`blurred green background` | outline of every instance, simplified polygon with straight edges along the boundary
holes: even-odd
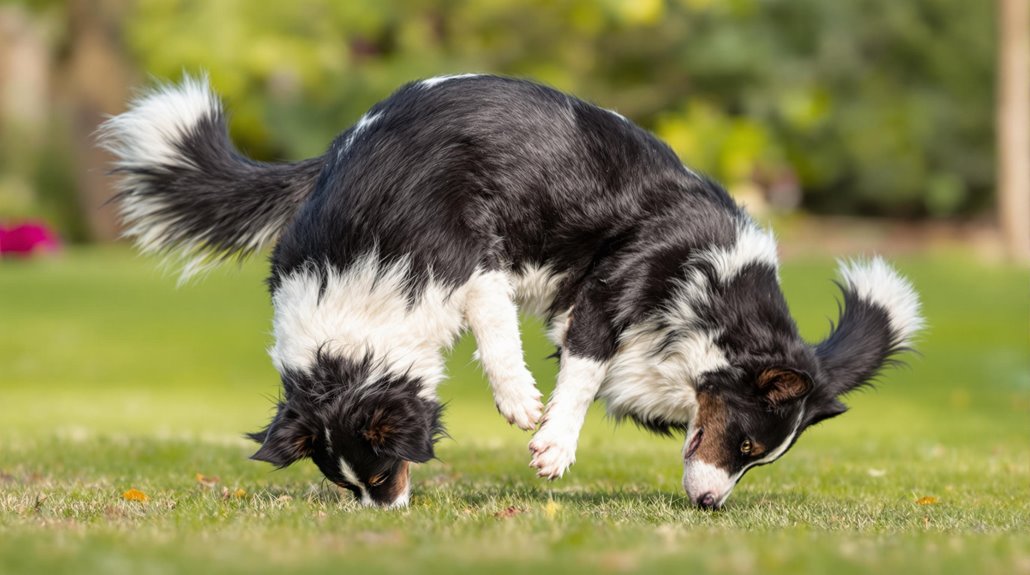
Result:
[[[1026,117],[1007,123],[999,102],[999,7],[1028,0],[511,0],[463,1],[28,0],[0,3],[0,227],[38,219],[56,228],[68,247],[52,257],[0,259],[0,572],[103,573],[413,572],[703,572],[762,573],[965,572],[1030,573],[1030,270],[1004,256],[1030,253],[1030,243],[1000,232],[1009,189],[1025,200],[1030,190],[1002,183],[995,126],[1013,126],[1026,135]],[[690,166],[713,175],[780,237],[785,293],[805,337],[818,340],[835,314],[832,258],[885,251],[922,294],[929,327],[907,369],[888,371],[877,391],[850,396],[851,413],[809,431],[783,462],[750,472],[721,513],[700,513],[681,496],[679,438],[660,438],[604,421],[596,405],[586,425],[576,467],[559,483],[540,482],[528,469],[528,435],[509,428],[496,413],[467,338],[452,353],[444,395],[451,438],[440,443],[439,460],[417,467],[412,508],[395,514],[362,509],[323,484],[314,466],[305,463],[277,473],[246,458],[254,447],[239,436],[265,423],[279,384],[264,349],[270,342],[270,310],[261,257],[183,288],[156,262],[115,243],[118,233],[106,154],[95,146],[94,130],[107,115],[119,113],[138,88],[205,70],[230,111],[232,135],[242,152],[264,161],[314,156],[374,103],[409,80],[448,73],[485,72],[535,78],[619,112],[665,139]],[[556,369],[536,321],[526,320],[526,356],[544,391],[552,388]],[[148,494],[147,503],[122,499],[130,487]],[[1030,209],[1020,229],[1030,237]],[[1027,170],[1030,154],[1014,163]]]
[[[961,0],[497,0],[482,2],[437,0],[252,2],[244,0],[33,0],[0,6],[0,85],[5,95],[0,110],[0,216],[44,216],[73,241],[113,238],[116,224],[98,205],[109,192],[102,153],[90,151],[93,130],[104,115],[120,112],[135,87],[205,69],[232,111],[232,132],[241,149],[261,160],[296,159],[321,154],[332,137],[404,82],[437,74],[476,71],[535,78],[619,112],[665,139],[691,167],[711,174],[757,209],[920,219],[985,216],[993,205],[995,44],[994,6],[989,2]]]

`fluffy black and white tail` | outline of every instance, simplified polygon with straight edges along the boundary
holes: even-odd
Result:
[[[879,256],[867,262],[841,262],[840,267],[841,283],[844,299],[843,308],[837,325],[828,338],[815,348],[821,367],[836,395],[844,393],[868,382],[890,360],[891,356],[909,347],[915,334],[923,328],[924,321],[921,315],[919,298],[912,285]]]
[[[186,78],[178,85],[163,85],[140,96],[126,112],[107,121],[99,130],[101,144],[118,157],[113,171],[121,176],[119,193],[115,196],[125,227],[124,235],[133,238],[141,251],[180,255],[184,261],[183,278],[231,257],[245,257],[275,239],[313,187],[324,161],[321,157],[295,163],[270,164],[251,161],[240,154],[229,139],[225,114],[218,98],[210,89],[206,78]]]

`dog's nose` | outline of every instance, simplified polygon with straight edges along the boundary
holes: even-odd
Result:
[[[711,510],[715,509],[717,504],[716,499],[714,494],[710,492],[704,494],[697,499],[697,505],[703,509],[707,510]]]

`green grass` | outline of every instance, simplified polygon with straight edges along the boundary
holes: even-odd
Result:
[[[0,263],[0,573],[347,572],[435,572],[651,571],[755,573],[960,572],[1030,573],[1030,301],[1026,271],[984,266],[952,254],[898,262],[924,295],[930,328],[909,368],[888,372],[878,390],[850,397],[851,412],[808,432],[782,462],[750,472],[721,512],[693,510],[680,491],[680,439],[653,438],[629,426],[616,427],[595,410],[586,426],[575,467],[555,484],[536,479],[528,467],[527,435],[512,429],[497,415],[466,340],[455,349],[443,394],[449,401],[446,419],[452,438],[438,445],[439,460],[417,468],[411,508],[392,512],[363,509],[324,484],[312,464],[276,472],[246,458],[255,448],[239,436],[264,425],[277,391],[277,378],[263,350],[269,343],[270,313],[259,261],[180,289],[153,262],[116,249],[73,251],[56,260]],[[806,337],[818,339],[835,311],[831,261],[791,261],[783,270],[785,289]],[[550,390],[555,372],[537,325],[526,323],[527,353],[541,386]],[[150,496],[144,504],[121,499],[130,487]],[[211,486],[196,481],[197,473],[220,478]],[[937,497],[937,504],[917,505],[922,496]]]

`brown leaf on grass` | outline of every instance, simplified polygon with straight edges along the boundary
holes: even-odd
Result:
[[[206,476],[200,473],[196,473],[195,476],[196,481],[201,485],[207,487],[212,487],[220,482],[220,478],[217,476]]]
[[[141,502],[145,502],[148,500],[148,496],[140,490],[131,487],[128,491],[123,492],[122,497],[125,501]]]
[[[505,519],[510,518],[525,512],[525,509],[520,508],[515,506],[510,506],[500,511],[493,514],[494,517],[500,519]]]
[[[919,505],[930,505],[937,504],[939,501],[937,497],[931,496],[922,496],[914,501]]]

